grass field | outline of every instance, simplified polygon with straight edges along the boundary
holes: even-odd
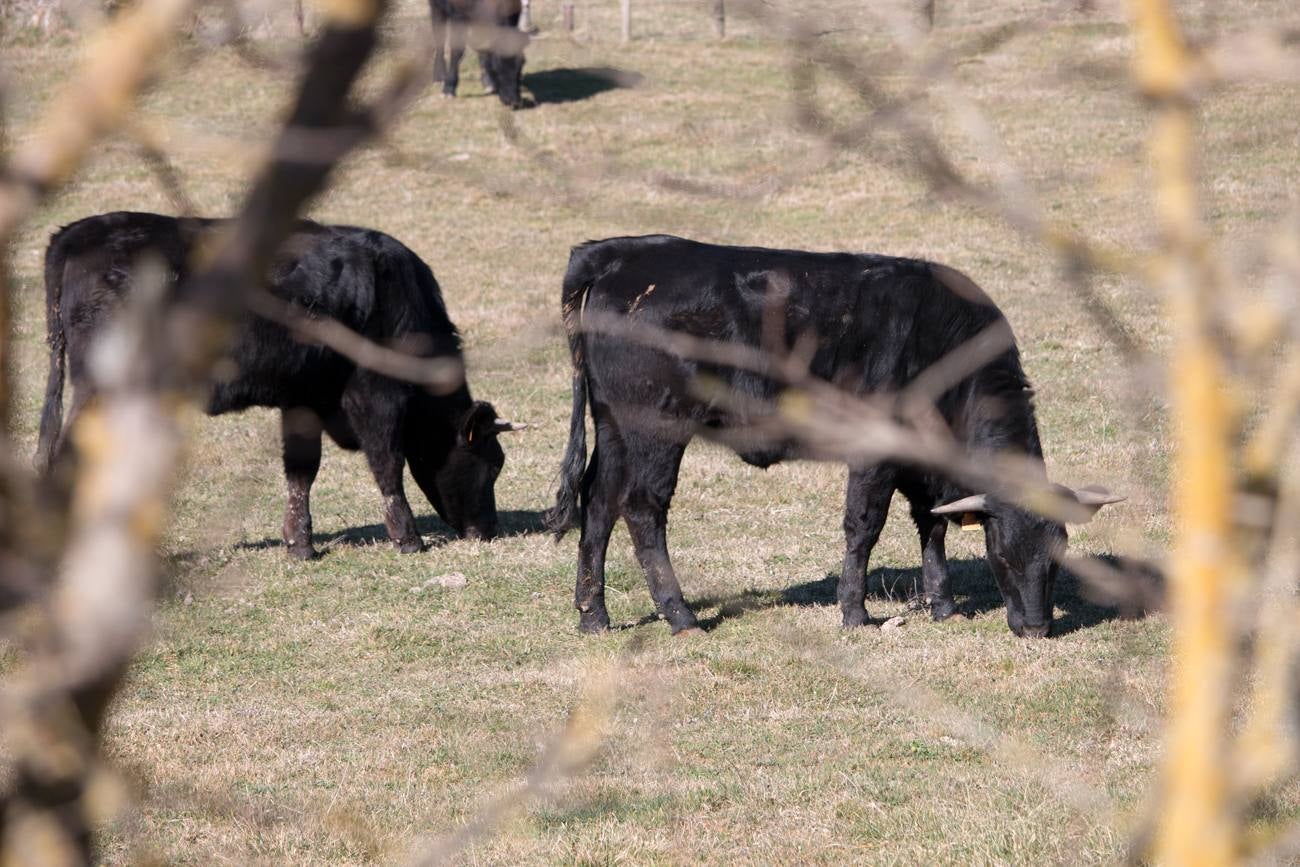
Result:
[[[742,17],[716,45],[704,1],[637,0],[634,43],[620,46],[614,0],[580,3],[578,41],[560,35],[557,3],[541,0],[524,80],[539,106],[507,117],[480,90],[471,58],[456,102],[427,92],[381,146],[352,159],[312,216],[380,228],[400,238],[431,263],[468,345],[471,388],[532,429],[509,440],[498,496],[506,536],[490,543],[455,541],[414,494],[429,552],[402,556],[384,542],[379,499],[362,458],[328,446],[313,501],[320,560],[290,562],[278,541],[283,502],[277,418],[268,411],[194,421],[191,454],[164,552],[172,580],[113,717],[107,746],[136,795],[137,807],[108,831],[106,861],[158,855],[179,863],[361,863],[402,860],[419,842],[448,833],[520,783],[592,678],[639,638],[640,649],[613,673],[618,704],[606,747],[591,767],[474,844],[463,858],[478,864],[801,863],[1108,863],[1120,858],[1157,768],[1168,628],[1160,614],[1132,622],[1088,601],[1073,578],[1058,587],[1058,638],[1026,643],[1009,634],[977,533],[949,535],[958,598],[972,616],[934,625],[913,613],[901,630],[842,632],[833,590],[842,552],[843,467],[804,463],[759,472],[713,446],[693,445],[683,468],[668,538],[688,598],[712,627],[705,637],[675,641],[654,611],[624,530],[616,531],[609,558],[612,635],[580,637],[571,601],[576,539],[557,545],[539,531],[568,429],[570,370],[558,320],[559,281],[572,243],[622,233],[671,232],[710,241],[924,256],[968,271],[1008,312],[1038,392],[1039,422],[1054,479],[1107,484],[1132,498],[1071,535],[1075,551],[1159,556],[1167,540],[1167,447],[1159,387],[1145,397],[1041,247],[866,153],[837,153],[792,126],[788,50]],[[1123,79],[1129,42],[1123,17],[1106,6],[1092,14],[1063,11],[956,67],[957,82],[984,110],[1052,215],[1097,239],[1142,250],[1154,240],[1142,153],[1145,114]],[[146,120],[165,130],[198,211],[223,215],[234,207],[289,90],[289,78],[249,66],[227,48],[187,52],[146,102]],[[1293,90],[1258,84],[1208,98],[1202,130],[1205,209],[1226,263],[1250,276],[1300,182],[1300,120]],[[20,421],[31,444],[45,376],[40,259],[48,232],[81,215],[115,209],[173,209],[129,143],[113,140],[45,212],[13,253],[20,278]],[[78,56],[78,42],[13,40],[0,57],[11,137],[19,140]],[[869,607],[876,617],[899,614],[920,567],[914,531],[900,506],[875,551]],[[936,43],[963,46],[1046,5],[1028,0],[941,0]],[[1200,37],[1253,25],[1300,22],[1290,0],[1179,3],[1191,32]],[[1105,278],[1097,289],[1157,360],[1166,344],[1158,298],[1138,284]],[[826,18],[830,38],[869,57],[889,58],[886,30],[847,0],[803,5]],[[981,177],[992,169],[938,110],[932,120],[967,170]],[[390,30],[398,43],[426,27],[424,0],[405,0]],[[754,190],[742,197],[684,192],[668,178]],[[839,121],[855,117],[851,96],[827,81],[823,94]],[[1300,795],[1290,790],[1263,807],[1269,817],[1300,814]],[[462,590],[424,589],[427,579],[456,571],[469,579]]]

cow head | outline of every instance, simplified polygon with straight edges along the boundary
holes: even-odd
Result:
[[[524,107],[522,92],[522,70],[525,62],[524,51],[528,41],[527,35],[513,28],[498,28],[491,50],[484,58],[486,70],[498,97],[503,104],[513,109]]]
[[[503,432],[521,430],[527,426],[500,419],[491,404],[476,400],[455,422],[455,440],[445,460],[434,476],[433,492],[426,491],[440,516],[460,535],[467,538],[492,539],[497,533],[497,517],[494,488],[496,480],[504,464],[504,452],[497,438]]]
[[[1019,637],[1042,638],[1051,633],[1055,578],[1067,544],[1067,533],[1063,523],[1025,510],[1015,505],[984,494],[977,494],[934,508],[932,512],[966,524],[976,522],[982,524],[986,541],[986,556],[1006,606],[1008,626]],[[1068,509],[1071,522],[1088,521],[1103,506],[1126,499],[1096,486],[1075,490],[1056,484],[1055,489],[1067,503],[1072,500],[1079,507]]]

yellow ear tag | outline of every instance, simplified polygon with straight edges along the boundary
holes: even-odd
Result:
[[[971,531],[981,529],[982,523],[977,514],[972,512],[963,513],[960,521],[961,531]]]

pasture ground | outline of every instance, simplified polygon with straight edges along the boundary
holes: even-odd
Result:
[[[431,551],[402,556],[383,541],[379,501],[362,458],[328,446],[313,501],[320,560],[289,562],[278,541],[283,503],[276,416],[263,411],[194,422],[190,458],[163,553],[172,577],[146,648],[115,708],[107,746],[137,796],[137,808],[110,829],[105,858],[114,863],[154,853],[177,863],[362,863],[401,860],[418,841],[449,832],[519,784],[593,676],[640,638],[640,650],[615,674],[618,704],[607,746],[591,768],[475,843],[465,860],[484,863],[1107,863],[1119,858],[1155,779],[1168,632],[1163,616],[1123,622],[1067,578],[1057,592],[1061,637],[1031,644],[1011,637],[976,534],[950,534],[957,590],[971,617],[935,625],[912,613],[902,630],[843,633],[833,604],[845,469],[805,462],[762,472],[702,443],[687,452],[669,540],[688,597],[713,627],[704,638],[673,641],[653,610],[624,529],[614,535],[609,565],[612,635],[580,637],[571,603],[576,538],[557,545],[539,531],[568,427],[570,371],[558,324],[558,288],[570,245],[591,237],[665,231],[712,241],[923,256],[959,266],[982,284],[1010,315],[1039,395],[1040,422],[1052,475],[1065,483],[1103,482],[1132,496],[1071,536],[1077,552],[1158,554],[1167,541],[1167,440],[1160,396],[1143,398],[1042,247],[869,154],[835,152],[792,126],[789,50],[755,24],[735,16],[727,42],[714,44],[704,2],[636,2],[636,42],[617,44],[617,2],[581,3],[579,41],[560,35],[557,3],[541,2],[524,82],[541,104],[509,117],[481,93],[471,57],[458,101],[427,92],[381,146],[352,159],[312,216],[382,228],[430,261],[468,345],[472,390],[532,429],[507,441],[508,461],[497,492],[507,535],[489,544],[450,540],[435,517],[421,518]],[[1122,16],[1105,5],[1093,14],[1059,11],[956,66],[957,83],[981,105],[1052,215],[1101,240],[1142,249],[1154,241],[1142,154],[1145,114],[1123,79],[1130,44]],[[1211,96],[1203,114],[1204,205],[1220,251],[1234,268],[1255,276],[1272,227],[1295,201],[1300,133],[1294,90],[1258,84]],[[199,212],[230,212],[287,93],[288,80],[218,49],[187,52],[147,101],[147,117],[166,131]],[[130,144],[111,141],[14,250],[21,286],[19,419],[32,443],[45,371],[39,258],[50,230],[82,215],[114,209],[173,210]],[[78,42],[12,39],[0,55],[11,137],[19,141],[78,56]],[[877,618],[902,613],[920,561],[916,537],[900,505],[874,554],[870,609]],[[941,3],[935,43],[967,47],[1049,4],[960,0]],[[1289,0],[1178,3],[1195,35],[1300,20]],[[853,2],[800,4],[824,16],[828,38],[890,68],[887,31]],[[1105,278],[1096,287],[1145,347],[1160,356],[1166,342],[1157,300],[1141,285]],[[930,117],[968,171],[987,177],[992,168],[937,107]],[[399,43],[427,27],[423,0],[405,0],[391,31]],[[840,122],[861,115],[851,95],[822,75],[821,92]],[[672,178],[756,190],[743,198],[685,191]],[[1294,790],[1259,807],[1264,820],[1300,812]],[[466,589],[416,591],[432,576],[465,574]],[[895,158],[904,146],[887,136],[873,148]]]

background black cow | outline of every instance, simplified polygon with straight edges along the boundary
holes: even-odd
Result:
[[[283,326],[249,315],[236,331],[221,379],[212,385],[206,410],[211,415],[258,406],[280,408],[288,500],[282,534],[289,553],[302,559],[313,556],[309,494],[320,463],[322,428],[343,448],[363,450],[385,501],[385,524],[392,541],[406,552],[423,547],[403,486],[404,463],[441,518],[463,536],[491,538],[498,527],[493,486],[505,459],[496,435],[518,427],[500,420],[490,404],[472,400],[466,382],[444,396],[362,369],[329,348],[298,341]],[[46,248],[45,269],[50,366],[36,462],[48,470],[62,451],[67,432],[62,423],[65,356],[74,390],[68,429],[94,390],[88,363],[93,340],[130,290],[137,268],[151,259],[165,267],[172,288],[187,276],[196,244],[219,227],[223,221],[120,212],[88,217],[57,231]],[[299,306],[308,315],[329,316],[371,340],[427,357],[461,358],[460,338],[445,309],[438,284],[428,266],[403,244],[379,231],[302,222],[281,250],[268,276],[272,293]]]
[[[478,52],[485,85],[489,92],[495,92],[502,103],[511,108],[522,107],[521,80],[527,36],[517,29],[522,8],[520,0],[430,0],[435,50],[433,79],[443,82],[443,95],[454,97],[458,87],[460,66],[467,43]]]
[[[582,332],[581,321],[592,315],[633,317],[636,323],[749,346],[759,346],[765,308],[779,290],[787,347],[801,334],[817,336],[810,372],[853,393],[894,392],[1003,317],[972,281],[944,265],[875,255],[827,254],[707,245],[667,235],[592,241],[573,249],[563,287],[562,304],[575,369],[571,431],[556,501],[547,521],[559,537],[577,520],[581,526],[576,594],[582,631],[602,631],[610,625],[604,599],[604,556],[613,524],[624,517],[656,605],[676,633],[697,625],[668,559],[665,524],[685,446],[697,432],[720,437],[746,428],[753,419],[703,396],[692,385],[702,371],[723,382],[733,393],[767,407],[780,389],[770,378],[732,367],[707,365],[614,335]],[[846,551],[837,593],[845,626],[865,624],[866,567],[896,489],[909,499],[922,544],[923,582],[935,620],[956,612],[943,549],[947,518],[977,517],[984,525],[989,562],[1005,602],[1009,626],[1018,635],[1041,637],[1050,633],[1053,583],[1067,536],[1063,526],[1010,504],[961,488],[943,475],[893,463],[850,467],[845,514]],[[1042,461],[1030,387],[1013,346],[945,392],[936,406],[951,429],[974,454],[1012,450]],[[743,460],[761,468],[805,453],[798,442],[762,440],[735,447]],[[586,463],[585,416],[589,400],[596,440],[590,463]],[[1076,495],[1094,507],[1119,498],[1087,490]]]

